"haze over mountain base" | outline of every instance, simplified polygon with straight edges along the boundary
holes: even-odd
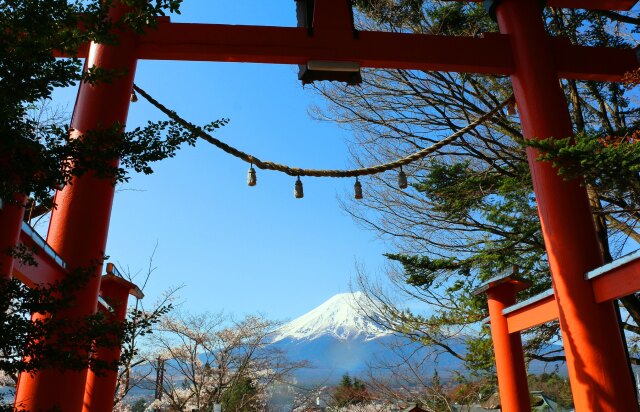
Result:
[[[441,379],[447,379],[458,373],[464,373],[463,361],[434,347],[430,347],[390,333],[382,328],[371,319],[376,317],[376,310],[362,292],[337,294],[314,309],[284,325],[276,331],[271,344],[283,350],[291,360],[307,360],[311,367],[297,371],[295,376],[300,383],[318,383],[335,384],[345,373],[365,378],[370,373],[380,376],[391,375],[391,369],[401,374],[405,358],[419,365],[419,370],[427,377],[432,376],[436,371]],[[529,372],[536,373],[558,369],[561,374],[566,373],[561,364],[548,364],[532,361]],[[464,335],[450,339],[447,343],[455,352],[465,354]]]
[[[355,376],[364,376],[370,371],[375,370],[379,373],[384,373],[383,369],[376,369],[381,365],[398,365],[402,359],[412,354],[417,358],[427,356],[427,351],[433,352],[432,348],[426,348],[403,337],[398,337],[385,330],[372,320],[377,312],[362,292],[337,294],[316,308],[284,325],[276,331],[272,344],[285,351],[291,360],[308,360],[312,367],[297,371],[296,378],[301,382],[325,382],[329,384],[335,383],[346,373]],[[431,371],[438,367],[438,373],[445,377],[462,367],[462,362],[451,355],[442,355],[424,363],[421,367]]]

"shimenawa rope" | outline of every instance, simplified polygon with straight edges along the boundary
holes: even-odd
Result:
[[[514,100],[512,95],[488,112],[458,131],[430,146],[398,160],[374,166],[347,170],[322,170],[291,167],[273,162],[261,160],[254,156],[241,151],[213,137],[197,126],[192,124],[181,117],[175,112],[164,106],[135,84],[133,89],[162,112],[195,135],[217,147],[225,152],[234,156],[261,169],[278,171],[291,176],[332,177],[338,178],[363,176],[377,174],[407,165],[423,158],[452,142],[494,116],[497,112]]]

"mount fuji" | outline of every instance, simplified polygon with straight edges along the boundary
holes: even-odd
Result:
[[[397,362],[410,353],[414,355],[418,352],[425,353],[431,349],[392,334],[373,321],[377,313],[375,308],[362,292],[338,294],[309,312],[285,324],[275,331],[271,339],[271,344],[284,351],[291,360],[309,362],[311,367],[297,371],[296,378],[301,382],[317,382],[336,383],[346,372],[353,376],[363,376],[372,364],[382,362],[387,364]],[[438,360],[432,359],[423,360],[422,367],[432,374],[436,367],[440,376],[445,376],[462,366],[461,362],[451,356],[443,355]]]
[[[325,337],[331,337],[341,341],[356,340],[370,341],[389,334],[371,319],[361,313],[365,312],[371,316],[375,316],[375,309],[362,292],[337,294],[316,308],[284,325],[276,331],[273,342],[289,339],[301,341],[311,341]]]

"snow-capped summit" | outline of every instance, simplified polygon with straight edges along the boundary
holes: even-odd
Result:
[[[272,343],[288,338],[298,340],[311,340],[328,336],[342,340],[351,340],[357,338],[362,338],[367,341],[389,334],[361,312],[361,308],[368,308],[367,312],[371,312],[371,305],[362,292],[337,294],[316,308],[284,325],[276,331]]]

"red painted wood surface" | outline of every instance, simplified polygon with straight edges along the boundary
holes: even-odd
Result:
[[[83,317],[94,313],[97,309],[101,264],[105,250],[114,190],[114,186],[111,181],[100,179],[88,172],[56,194],[55,201],[57,208],[53,210],[47,240],[68,264],[69,270],[96,266],[95,274],[83,289],[77,293],[73,307],[58,315],[72,318]],[[81,84],[72,126],[76,131],[75,138],[82,138],[83,132],[108,128],[117,123],[125,125],[137,59],[137,37],[129,33],[121,34],[117,45],[92,44],[89,54],[89,67],[100,67],[108,69],[126,70],[126,74],[110,82],[93,85],[86,83]],[[57,410],[73,412],[83,409],[87,371],[64,371],[45,369],[33,374],[23,373],[20,377],[16,397],[16,406],[32,411]],[[111,15],[116,21],[125,10],[122,5],[115,5],[111,11]]]
[[[611,302],[598,304],[594,301],[591,285],[584,277],[585,273],[602,265],[603,261],[585,188],[577,180],[565,181],[549,163],[536,161],[537,153],[529,149],[527,154],[557,302],[567,364],[576,411],[637,411],[635,391],[630,374],[614,308]],[[500,32],[510,36],[513,47],[512,52],[516,69],[511,78],[525,137],[529,139],[564,138],[573,135],[566,99],[559,84],[552,46],[548,40],[537,0],[502,0],[496,10]]]
[[[13,276],[15,277],[30,287],[37,285],[41,285],[54,282],[63,278],[67,272],[65,268],[61,266],[53,257],[48,254],[29,236],[23,231],[21,231],[20,238],[20,242],[36,251],[33,255],[36,265],[27,265],[19,262],[14,265]]]
[[[603,302],[622,297],[640,291],[640,259],[636,259],[625,264],[614,268],[606,273],[592,279],[593,291],[596,302]]]
[[[349,32],[316,30],[313,37],[308,36],[306,28],[245,26],[206,24],[161,23],[157,30],[151,31],[141,39],[139,55],[140,59],[245,62],[291,64],[304,64],[311,60],[338,60],[359,62],[361,67],[396,68],[508,74],[512,69],[508,51],[508,37],[497,35],[488,35],[484,38],[459,37],[361,31],[356,39]]]
[[[547,0],[546,2],[548,6],[553,7],[564,8],[604,10],[616,10],[623,11],[630,10],[637,2],[637,0]],[[484,0],[448,0],[451,1],[481,2]]]
[[[9,278],[12,273],[14,265],[14,259],[11,253],[14,247],[17,245],[21,231],[21,227],[25,209],[24,205],[25,201],[25,196],[19,195],[15,197],[16,204],[10,204],[7,199],[4,199],[2,209],[0,209],[0,277]]]
[[[83,406],[82,410],[85,412],[112,412],[114,403],[114,396],[117,385],[118,371],[106,371],[100,374],[97,374],[90,370],[87,376]],[[131,290],[135,288],[135,285],[121,278],[111,275],[102,276],[101,287],[101,295],[115,311],[110,315],[114,321],[121,322],[126,318],[128,298]],[[120,357],[121,351],[120,347],[97,347],[95,357],[106,362],[112,362],[117,361]]]
[[[265,63],[282,64],[305,64],[310,60],[357,61],[361,67],[380,68],[394,68],[422,70],[512,75],[514,68],[508,36],[488,32],[483,38],[440,36],[416,34],[361,31],[356,39],[348,32],[340,31],[308,36],[305,28],[206,24],[171,23],[165,18],[156,29],[150,31],[140,39],[138,59]],[[552,52],[556,62],[558,76],[564,78],[605,81],[619,81],[624,74],[639,67],[634,49],[576,46],[561,38],[552,38]],[[88,51],[83,49],[79,51],[79,57],[85,57]]]
[[[503,34],[488,34],[481,38],[473,38],[373,32],[360,32],[356,39],[347,22],[347,9],[341,9],[339,17],[332,21],[327,4],[339,7],[347,3],[342,0],[316,1],[316,18],[313,37],[303,28],[240,26],[204,24],[174,24],[163,18],[158,28],[142,37],[139,46],[125,36],[118,47],[94,45],[79,52],[80,56],[88,56],[92,64],[129,68],[129,75],[105,87],[82,86],[74,126],[81,132],[118,121],[124,124],[136,59],[185,60],[302,64],[310,60],[356,61],[363,67],[448,71],[511,75],[525,134],[528,138],[571,135],[567,106],[557,81],[558,77],[610,81],[618,81],[625,72],[638,67],[634,51],[574,46],[562,39],[548,39],[542,25],[537,0],[503,0],[498,7],[498,19]],[[534,162],[535,153],[528,153],[556,292],[577,411],[629,410],[632,393],[610,304],[594,304],[590,283],[582,279],[582,274],[600,264],[589,209],[584,191],[576,182],[563,182],[549,165]],[[75,182],[72,188],[59,193],[56,200],[62,207],[55,211],[50,229],[50,241],[72,266],[83,266],[100,256],[105,245],[113,190],[90,175]],[[80,410],[84,390],[84,375],[42,371],[34,377],[22,378],[17,397],[30,409]],[[549,0],[550,6],[613,9],[627,9],[636,2],[629,0]],[[78,301],[72,316],[95,312],[98,283],[97,276]],[[542,306],[538,319],[550,316],[550,306]],[[519,393],[524,386],[519,382],[509,389]],[[512,354],[502,357],[519,363],[518,357]],[[503,326],[508,337],[509,324],[503,319]]]
[[[517,286],[509,281],[487,289],[487,298],[491,323],[491,334],[494,348],[501,406],[502,410],[508,412],[527,412],[531,410],[525,363],[520,333],[510,333],[507,320],[503,315],[503,310],[509,306],[515,303],[516,290]]]
[[[558,319],[558,307],[554,296],[552,295],[544,299],[536,302],[535,302],[516,311],[508,313],[505,317],[507,321],[509,333],[517,333],[547,322]]]

